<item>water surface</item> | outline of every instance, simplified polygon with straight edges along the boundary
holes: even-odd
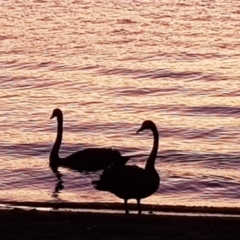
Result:
[[[240,63],[239,46],[239,1],[226,2],[222,0],[142,1],[73,1],[43,1],[13,2],[0,0],[1,6],[0,13],[1,39],[0,52],[0,132],[0,200],[26,201],[121,202],[121,200],[108,193],[96,191],[90,184],[91,180],[98,178],[98,173],[86,175],[64,169],[60,170],[63,175],[64,188],[57,197],[53,194],[57,179],[48,166],[48,157],[56,136],[56,121],[49,119],[54,108],[62,108],[64,115],[64,133],[61,151],[61,156],[66,156],[72,152],[88,147],[113,147],[119,149],[123,154],[134,156],[129,163],[144,166],[152,145],[152,135],[147,132],[135,135],[143,120],[150,119],[157,124],[160,135],[160,146],[156,167],[161,176],[161,184],[158,192],[142,202],[146,203],[159,204],[211,206],[231,206],[240,207],[239,140],[240,93],[239,89]]]

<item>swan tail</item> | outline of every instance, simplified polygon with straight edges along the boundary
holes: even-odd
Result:
[[[121,156],[121,158],[119,158],[110,165],[125,165],[131,157],[129,156]]]
[[[100,178],[101,179],[92,181],[92,185],[93,184],[95,189],[102,191],[110,191],[114,188],[117,183],[117,186],[119,181],[122,177],[122,169],[124,172],[125,165],[119,164],[113,164],[104,170],[102,174],[101,173]]]
[[[129,156],[122,156],[122,160],[125,165],[131,157]]]
[[[94,180],[96,181],[92,181],[92,183],[95,189],[101,191],[107,191],[109,190],[105,187],[107,186],[103,186],[106,185],[100,180]]]

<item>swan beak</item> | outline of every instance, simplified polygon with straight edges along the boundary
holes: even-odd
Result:
[[[54,115],[53,115],[49,118],[52,119],[54,118]]]

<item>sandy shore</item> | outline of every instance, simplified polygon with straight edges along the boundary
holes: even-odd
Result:
[[[135,214],[127,215],[115,213],[97,213],[87,212],[57,211],[24,210],[16,208],[10,210],[0,209],[0,239],[7,240],[33,240],[56,240],[64,239],[71,240],[75,239],[82,240],[99,240],[112,239],[116,240],[131,239],[145,240],[160,239],[171,239],[178,240],[182,239],[197,240],[205,239],[212,240],[220,240],[225,239],[232,240],[236,240],[240,239],[240,217],[218,217],[214,216],[210,217],[200,216],[153,215],[147,214],[140,216]]]

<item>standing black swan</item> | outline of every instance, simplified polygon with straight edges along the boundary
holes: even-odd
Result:
[[[49,165],[53,172],[57,172],[59,166],[66,167],[74,170],[81,171],[91,172],[101,170],[112,164],[118,163],[124,165],[128,161],[130,157],[121,156],[120,152],[117,150],[102,148],[90,148],[79,151],[72,154],[64,158],[59,158],[59,150],[61,145],[63,132],[63,114],[61,110],[57,108],[53,110],[52,115],[50,119],[57,117],[58,126],[57,129],[57,136],[54,144],[50,154],[49,161],[50,159]]]
[[[142,123],[141,128],[136,132],[138,133],[146,129],[150,129],[152,131],[154,138],[153,147],[144,169],[136,166],[126,165],[115,165],[106,168],[100,177],[100,180],[92,181],[92,182],[97,190],[110,192],[114,194],[119,198],[124,199],[126,214],[129,214],[127,203],[128,199],[136,199],[137,201],[138,213],[141,214],[140,200],[149,196],[156,192],[159,186],[160,178],[155,168],[155,161],[157,154],[159,142],[159,136],[157,128],[155,124],[151,120],[147,120]]]

